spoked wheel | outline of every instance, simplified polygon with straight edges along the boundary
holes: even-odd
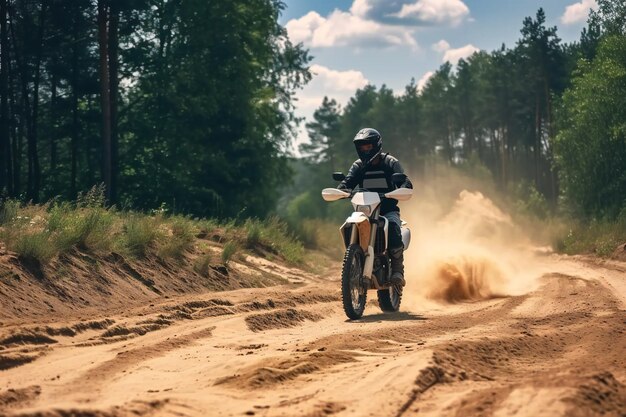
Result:
[[[402,287],[391,286],[390,288],[382,290],[377,291],[379,305],[382,311],[387,312],[397,312],[400,306],[402,295]]]
[[[347,248],[343,262],[342,275],[342,297],[344,310],[348,318],[353,319],[357,319],[362,316],[365,308],[367,292],[367,288],[364,287],[363,280],[363,273],[365,256],[361,247],[357,244],[352,244]]]

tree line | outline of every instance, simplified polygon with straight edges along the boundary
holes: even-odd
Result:
[[[141,209],[154,208],[164,203],[178,211],[204,215],[234,217],[244,210],[246,216],[264,215],[274,207],[279,187],[288,171],[286,149],[293,134],[293,92],[311,78],[307,68],[310,57],[302,45],[292,45],[277,18],[285,6],[280,0],[221,1],[189,0],[0,0],[0,195],[38,202],[53,198],[72,199],[95,184],[104,183],[108,203]]]
[[[420,91],[413,80],[398,97],[384,85],[379,88],[370,85],[358,90],[342,109],[334,99],[326,98],[306,127],[311,140],[300,148],[320,184],[328,184],[329,172],[346,170],[356,156],[350,139],[361,128],[367,126],[379,129],[384,137],[384,148],[398,155],[418,173],[431,168],[433,159],[443,160],[449,165],[478,165],[487,169],[494,182],[504,191],[522,185],[529,192],[538,193],[552,209],[566,207],[583,216],[616,216],[626,204],[626,4],[618,0],[598,0],[599,9],[592,13],[579,41],[567,44],[560,40],[556,27],[547,27],[545,12],[540,8],[535,16],[523,19],[520,38],[512,48],[504,46],[492,52],[479,51],[454,66],[447,62],[439,68]],[[312,196],[301,195],[295,202],[303,203],[292,210],[307,212],[306,207],[315,204]]]

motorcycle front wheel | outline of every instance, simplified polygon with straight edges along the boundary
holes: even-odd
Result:
[[[365,255],[359,244],[351,244],[347,249],[344,258],[342,270],[342,296],[344,311],[349,319],[359,319],[363,314],[365,308],[367,293],[367,288],[364,287],[363,280],[363,272],[365,261]]]

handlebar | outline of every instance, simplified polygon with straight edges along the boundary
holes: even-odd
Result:
[[[388,193],[382,193],[371,191],[367,189],[361,188],[356,188],[351,190],[349,189],[343,189],[341,190],[347,192],[350,194],[349,198],[352,198],[356,193],[363,192],[370,192],[378,194],[379,198],[383,199],[384,198],[388,198],[384,195]]]

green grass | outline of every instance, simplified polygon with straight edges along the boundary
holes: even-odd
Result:
[[[623,211],[618,220],[595,220],[585,223],[575,223],[555,238],[554,248],[560,252],[570,254],[579,254],[584,253],[597,255],[601,257],[607,257],[611,256],[618,246],[626,242],[626,211]]]
[[[204,277],[208,275],[209,271],[209,267],[213,259],[213,258],[210,252],[200,256],[196,258],[193,264],[193,268],[195,272]]]
[[[48,230],[55,235],[55,243],[60,253],[64,253],[75,247],[85,250],[96,251],[106,251],[111,248],[113,235],[111,231],[115,220],[115,212],[101,207],[89,207],[77,208],[67,203],[52,206],[48,214]]]
[[[227,266],[233,257],[238,251],[239,250],[239,246],[237,242],[232,240],[225,243],[222,250],[221,259],[223,264]]]
[[[158,246],[157,255],[162,259],[166,259],[171,258],[177,260],[183,259],[184,253],[192,248],[196,239],[197,227],[190,218],[181,216],[174,216],[167,219],[164,226],[169,229],[168,233],[162,237]]]
[[[11,250],[17,253],[19,258],[28,262],[35,262],[41,264],[47,264],[50,260],[56,256],[58,252],[56,247],[51,239],[50,233],[46,231],[38,231],[17,236],[8,247]]]
[[[52,202],[42,205],[24,204],[16,200],[3,200],[0,206],[0,238],[9,250],[15,252],[21,259],[36,260],[42,264],[46,264],[56,257],[76,249],[84,252],[103,253],[114,251],[131,258],[140,258],[153,254],[164,260],[174,259],[181,262],[205,238],[223,243],[221,260],[226,266],[243,248],[270,259],[280,259],[295,265],[302,265],[305,261],[305,248],[320,248],[329,253],[342,252],[336,225],[321,221],[305,220],[296,231],[283,221],[274,217],[265,220],[253,219],[223,222],[213,219],[193,219],[188,217],[157,212],[151,215],[137,212],[118,210],[114,207],[106,208],[101,188],[95,188],[81,195],[75,202]],[[207,271],[211,256],[205,255],[194,260],[194,267],[201,274]]]
[[[264,221],[253,219],[246,221],[244,228],[247,232],[245,241],[246,247],[253,247],[258,245],[279,255],[285,260],[292,264],[301,264],[304,260],[304,248],[302,244],[289,230],[286,223],[275,217],[272,217]]]
[[[247,231],[245,240],[245,244],[247,248],[253,248],[261,243],[262,233],[262,224],[260,221],[253,219],[248,219],[244,225],[244,229]]]
[[[132,257],[143,257],[147,253],[148,249],[156,243],[158,237],[162,235],[162,231],[160,230],[161,218],[132,213],[126,218],[123,224],[123,232],[119,237],[117,243],[118,250],[123,253]]]
[[[0,200],[0,226],[2,225],[9,224],[14,221],[18,214],[18,210],[20,209],[20,205],[19,201],[15,200]]]

